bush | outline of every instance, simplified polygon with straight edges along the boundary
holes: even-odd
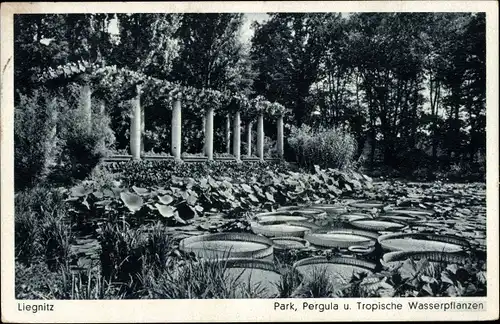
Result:
[[[98,164],[91,172],[89,178],[94,187],[94,189],[98,190],[107,189],[111,189],[116,181],[117,175],[112,173],[101,164]]]
[[[101,159],[109,154],[109,150],[115,140],[114,134],[110,127],[110,118],[104,114],[95,112],[92,115],[92,122],[90,126],[86,123],[82,122],[85,118],[83,109],[78,108],[74,109],[69,109],[62,117],[60,121],[62,133],[61,137],[63,141],[62,147],[61,168],[58,172],[71,179],[82,179],[86,178]]]
[[[277,143],[276,141],[271,139],[270,137],[264,136],[264,156],[269,158],[273,158],[278,156],[277,147]],[[256,150],[256,145],[255,148]]]
[[[296,157],[297,162],[302,166],[309,169],[313,169],[314,165],[318,165],[323,168],[333,168],[344,169],[351,166],[356,150],[356,141],[352,135],[338,128],[329,128],[331,129],[322,128],[318,130],[313,130],[308,125],[303,125],[299,128],[292,126],[290,138],[288,142]]]
[[[40,89],[34,91],[30,96],[24,95],[20,95],[20,101],[16,106],[14,112],[14,135],[15,175],[15,186],[17,190],[21,190],[25,188],[34,186],[36,182],[45,176],[48,170],[52,157],[56,156],[56,141],[54,130],[58,104],[56,99],[50,97],[44,89]]]

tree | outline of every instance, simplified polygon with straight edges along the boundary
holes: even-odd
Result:
[[[259,74],[255,84],[255,91],[273,101],[279,101],[287,106],[292,107],[296,121],[299,125],[304,122],[312,108],[309,99],[311,85],[317,80],[322,56],[325,48],[323,34],[324,27],[323,22],[331,14],[287,13],[272,13],[269,20],[261,24],[254,23],[255,33],[252,39],[252,56]]]
[[[64,36],[65,30],[66,15],[30,14],[23,15],[14,15],[14,76],[15,88],[17,93],[27,93],[39,85],[39,77],[42,71],[48,67],[53,67],[64,64],[68,61],[68,43]],[[16,103],[20,96],[16,96]]]
[[[382,137],[384,160],[385,165],[396,166],[401,162],[396,159],[395,152],[403,152],[415,148],[418,123],[421,113],[423,98],[421,94],[423,78],[422,69],[424,50],[421,40],[422,34],[422,21],[424,14],[385,13],[369,14],[355,14],[351,18],[353,28],[350,37],[351,51],[349,56],[361,77],[365,100],[368,106],[370,129],[372,143],[376,143],[376,137],[379,129]],[[372,146],[371,159],[374,159],[374,150]]]
[[[119,37],[117,46],[114,47],[113,56],[113,62],[120,67],[125,67],[131,70],[143,73],[160,78],[167,78],[171,71],[174,59],[177,57],[179,49],[178,41],[175,35],[180,25],[182,15],[178,14],[143,14],[136,13],[132,14],[117,14],[119,29]]]
[[[243,48],[238,39],[238,33],[243,22],[243,14],[211,14],[184,14],[180,28],[176,35],[180,40],[180,53],[174,64],[173,77],[184,84],[200,88],[210,88],[220,90],[225,90],[230,82],[234,82],[241,77],[234,74],[234,66],[245,66],[243,59]]]

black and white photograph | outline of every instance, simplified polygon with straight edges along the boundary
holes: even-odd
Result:
[[[389,312],[388,320],[403,311],[437,314],[465,312],[470,316],[498,315],[498,273],[498,210],[488,210],[491,201],[498,203],[498,170],[487,170],[488,158],[496,160],[489,167],[498,168],[498,148],[487,143],[498,140],[498,129],[486,129],[492,115],[498,120],[498,106],[487,106],[487,74],[493,74],[498,91],[498,65],[486,68],[491,48],[487,10],[335,11],[335,2],[327,4],[331,10],[265,10],[240,10],[235,6],[216,12],[205,2],[203,9],[128,11],[126,4],[110,3],[106,10],[67,11],[13,13],[10,18],[12,57],[2,57],[2,98],[9,91],[10,105],[2,108],[2,255],[8,231],[12,252],[2,257],[2,267],[9,262],[11,284],[12,314],[50,316],[56,301],[109,300],[217,300],[221,312],[225,301],[267,300],[266,305],[253,310],[283,318],[300,313],[305,321],[311,313],[333,320],[336,315],[368,317]],[[11,84],[5,87],[5,68],[10,68]],[[9,158],[4,151],[10,138]],[[496,304],[486,300],[494,293]],[[487,259],[489,248],[497,253]]]

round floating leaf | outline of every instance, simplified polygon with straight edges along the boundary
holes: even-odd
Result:
[[[104,200],[96,202],[95,205],[102,206],[106,206],[110,204],[111,204],[112,201],[108,199],[106,200]]]
[[[115,197],[115,194],[113,193],[114,192],[108,189],[104,189],[103,191],[103,195],[106,197]]]
[[[175,176],[176,175],[172,175],[171,180],[173,184],[182,184],[183,182],[183,178]]]
[[[131,188],[139,195],[146,195],[150,192],[147,189],[134,186]]]
[[[181,197],[185,200],[187,200],[189,197],[190,196],[188,192],[185,191],[181,191]]]
[[[71,193],[72,196],[77,197],[82,197],[87,195],[92,192],[92,189],[90,188],[86,188],[83,186],[77,186],[70,189]]]
[[[253,194],[253,191],[251,187],[246,184],[241,184],[242,189],[251,194],[252,192]]]
[[[160,204],[155,204],[155,206],[163,217],[167,218],[171,218],[174,217],[174,212],[176,212],[177,213],[173,207],[171,206],[167,206]]]
[[[100,191],[97,191],[93,192],[93,195],[97,198],[99,199],[103,198],[103,193]]]
[[[185,203],[183,203],[177,206],[177,210],[179,214],[179,218],[180,217],[185,220],[194,218],[196,215],[196,210],[194,207],[190,206]]]
[[[186,202],[190,205],[194,206],[196,203],[197,202],[197,198],[193,195],[189,195],[186,200]]]
[[[206,178],[202,178],[200,181],[200,187],[203,189],[205,189],[209,187],[208,180]]]
[[[275,202],[273,195],[268,192],[265,193],[266,198],[270,201]]]
[[[173,199],[170,195],[167,195],[163,196],[158,196],[159,200],[162,204],[169,205],[173,200]]]
[[[127,192],[122,192],[121,191],[120,196],[121,199],[129,210],[134,213],[142,208],[143,203],[143,199],[139,196],[135,194]]]
[[[190,189],[191,188],[196,184],[196,181],[192,178],[187,178],[186,188]]]
[[[112,188],[112,192],[113,192],[115,197],[118,197],[123,191],[123,189],[121,188]]]

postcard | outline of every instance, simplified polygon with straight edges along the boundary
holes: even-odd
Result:
[[[3,3],[1,9],[1,246],[2,252],[1,297],[3,323],[226,322],[396,321],[489,320],[499,319],[498,250],[499,161],[498,142],[498,3],[493,1],[246,1],[248,2],[141,2]]]

